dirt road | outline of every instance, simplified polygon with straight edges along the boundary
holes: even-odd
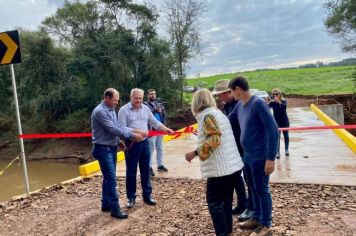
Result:
[[[158,202],[157,206],[149,206],[142,203],[142,198],[138,197],[137,202],[133,208],[127,211],[130,219],[124,220],[118,220],[110,217],[109,213],[101,213],[100,208],[101,177],[97,176],[72,183],[62,185],[58,185],[35,194],[29,198],[8,202],[0,206],[0,235],[154,235],[213,235],[214,231],[205,200],[205,180],[153,178],[154,196]],[[284,184],[271,184],[273,199],[273,231],[275,235],[356,235],[356,187]],[[118,190],[120,193],[121,205],[126,206],[124,178],[119,178]],[[237,219],[234,217],[234,228],[233,235],[249,235],[252,231],[242,231],[237,226]]]

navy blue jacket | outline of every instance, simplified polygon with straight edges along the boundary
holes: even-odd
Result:
[[[286,109],[287,109],[287,101],[284,99],[283,98],[280,104],[274,101],[270,101],[269,105],[273,110],[273,115],[278,126],[279,127],[289,127],[290,125],[290,124]]]

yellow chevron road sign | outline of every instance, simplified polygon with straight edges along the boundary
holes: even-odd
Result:
[[[16,29],[15,31],[11,31],[5,32],[0,33],[0,64],[3,65],[17,63],[21,63],[21,57],[19,39],[18,32]]]

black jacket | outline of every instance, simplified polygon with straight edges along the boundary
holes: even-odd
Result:
[[[241,157],[243,157],[244,153],[244,151],[240,142],[240,138],[241,132],[240,126],[238,120],[234,120],[232,123],[230,119],[230,121],[235,139],[236,144]],[[232,112],[234,108],[237,103],[238,102],[233,99],[231,102],[225,104],[222,110],[223,113],[227,116]]]

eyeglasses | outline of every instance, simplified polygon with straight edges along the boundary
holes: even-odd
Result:
[[[276,96],[280,95],[278,93],[273,93],[272,95]]]

